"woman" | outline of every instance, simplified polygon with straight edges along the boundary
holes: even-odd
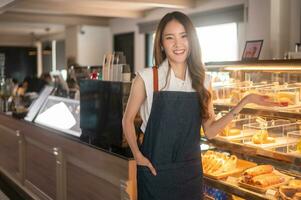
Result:
[[[202,196],[202,169],[200,155],[200,126],[202,125],[207,138],[211,139],[225,127],[246,104],[253,103],[272,107],[275,103],[269,101],[267,97],[253,94],[247,96],[225,116],[218,120],[215,119],[211,97],[209,81],[205,80],[205,70],[200,57],[200,48],[195,29],[187,16],[179,12],[172,12],[164,16],[160,22],[156,32],[154,48],[155,63],[158,68],[146,69],[138,73],[132,84],[131,91],[126,110],[124,114],[123,123],[124,132],[137,164],[138,200],[200,200]],[[138,148],[134,126],[134,120],[139,108],[143,123],[141,128],[145,135],[140,149]]]

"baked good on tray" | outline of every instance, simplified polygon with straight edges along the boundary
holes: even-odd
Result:
[[[285,200],[301,200],[301,180],[292,180],[287,184],[289,185],[281,186],[279,189],[280,196]]]
[[[274,171],[274,167],[271,165],[260,165],[246,170],[244,171],[243,176],[250,178],[252,178],[259,175],[272,173]]]
[[[255,144],[264,144],[275,143],[275,138],[271,137],[268,136],[268,134],[267,130],[259,130],[253,135],[252,140],[252,142]]]
[[[267,187],[271,185],[275,185],[281,183],[285,181],[285,178],[283,176],[272,173],[268,173],[270,174],[264,174],[257,176],[253,177],[251,180],[251,184],[252,184],[259,187]]]
[[[279,172],[277,173],[272,165],[260,165],[246,170],[245,171],[240,179],[242,183],[261,188],[265,188],[270,186],[277,185],[286,181],[286,180],[283,175],[282,176]]]
[[[241,134],[241,130],[237,128],[230,128],[226,127],[220,134],[222,136],[232,136],[239,135]]]
[[[237,165],[237,157],[233,155],[230,156],[225,154],[226,153],[221,153],[208,150],[205,154],[202,155],[203,172],[209,174],[217,174],[227,172],[235,169]]]

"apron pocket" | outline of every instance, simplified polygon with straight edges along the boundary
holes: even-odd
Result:
[[[169,199],[178,200],[178,199],[185,200],[189,200],[200,199],[201,191],[201,176],[200,162],[192,161],[187,162],[171,163],[162,165],[158,165],[154,168],[157,170],[157,176],[154,176],[151,172],[148,167],[138,165],[137,169],[138,185],[138,193],[142,200],[146,199],[163,200]]]

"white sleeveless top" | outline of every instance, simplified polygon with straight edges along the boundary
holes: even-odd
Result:
[[[196,91],[192,88],[191,79],[187,69],[185,76],[185,80],[182,80],[176,77],[171,67],[170,72],[170,74],[166,85],[166,78],[168,71],[169,66],[168,61],[166,58],[161,64],[158,68],[158,87],[159,91],[175,91],[188,92],[192,92]],[[152,105],[153,99],[153,72],[152,68],[146,68],[142,70],[141,70],[136,73],[140,75],[144,82],[146,93],[146,98],[140,108],[140,115],[142,119],[143,122],[141,126],[141,129],[144,133],[146,128]],[[205,86],[207,88],[209,88],[210,82],[207,76],[206,75]]]

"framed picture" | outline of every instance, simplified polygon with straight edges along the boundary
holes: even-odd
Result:
[[[263,44],[263,40],[255,40],[251,41],[246,41],[245,47],[244,50],[242,57],[242,60],[258,60],[258,59],[260,55],[261,49]]]

